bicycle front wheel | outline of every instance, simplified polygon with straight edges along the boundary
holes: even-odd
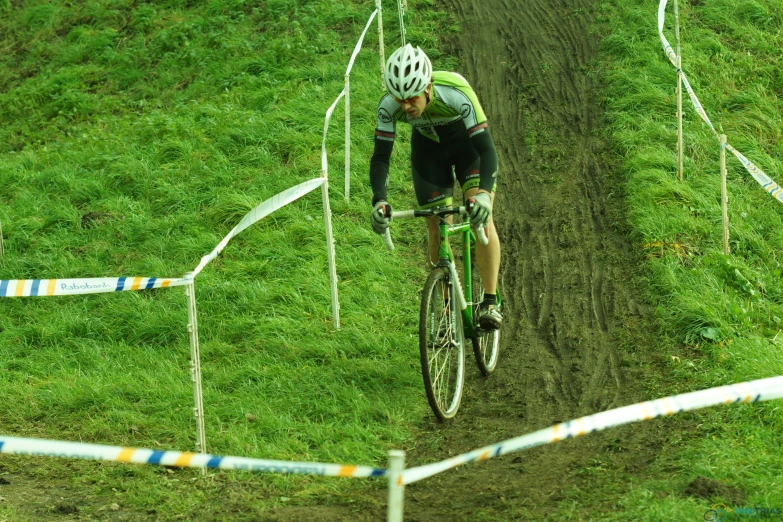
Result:
[[[495,330],[488,331],[481,329],[478,323],[478,318],[479,306],[484,297],[484,292],[481,278],[477,265],[472,272],[472,300],[474,324],[474,336],[472,340],[474,354],[478,366],[483,375],[487,376],[495,370],[498,360],[499,352],[500,330]]]
[[[445,420],[455,416],[459,407],[463,390],[465,368],[464,359],[464,334],[461,314],[457,302],[456,291],[447,268],[439,267],[432,270],[425,284],[421,304],[419,335],[420,341],[420,355],[424,385],[429,404],[438,419]]]

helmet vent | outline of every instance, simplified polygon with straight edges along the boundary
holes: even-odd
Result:
[[[391,95],[398,99],[406,99],[418,95],[431,82],[432,69],[430,61],[424,52],[419,47],[415,48],[409,44],[399,48],[391,55],[387,62],[384,73],[384,84]]]

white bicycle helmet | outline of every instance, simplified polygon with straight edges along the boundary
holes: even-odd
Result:
[[[421,94],[430,82],[432,77],[432,66],[429,59],[419,46],[415,48],[409,43],[395,51],[387,61],[384,73],[384,83],[389,93],[397,99],[403,100]]]

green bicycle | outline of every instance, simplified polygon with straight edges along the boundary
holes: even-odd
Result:
[[[466,208],[453,206],[422,210],[392,211],[392,218],[437,217],[439,221],[440,244],[439,249],[439,260],[433,267],[427,279],[423,290],[420,313],[419,334],[420,355],[424,385],[429,404],[438,420],[452,419],[458,411],[463,393],[465,369],[465,338],[471,338],[477,366],[485,376],[493,372],[497,364],[499,349],[499,330],[486,331],[478,326],[478,306],[482,302],[484,293],[479,270],[473,270],[472,259],[476,238],[486,245],[487,239],[483,229],[477,229],[475,236],[468,219],[458,224],[448,223],[447,217],[453,215],[467,216]],[[460,281],[449,244],[449,237],[461,234],[463,238],[463,269],[464,283]],[[394,249],[388,228],[384,237],[388,249]],[[502,303],[498,291],[498,307]]]

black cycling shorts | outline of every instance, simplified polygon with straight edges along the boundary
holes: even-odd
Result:
[[[480,186],[480,158],[470,142],[465,130],[465,140],[450,140],[446,143],[439,143],[425,137],[415,130],[411,134],[411,159],[412,179],[419,208],[427,208],[452,205],[453,201],[454,182],[455,176],[464,192],[471,188]]]

